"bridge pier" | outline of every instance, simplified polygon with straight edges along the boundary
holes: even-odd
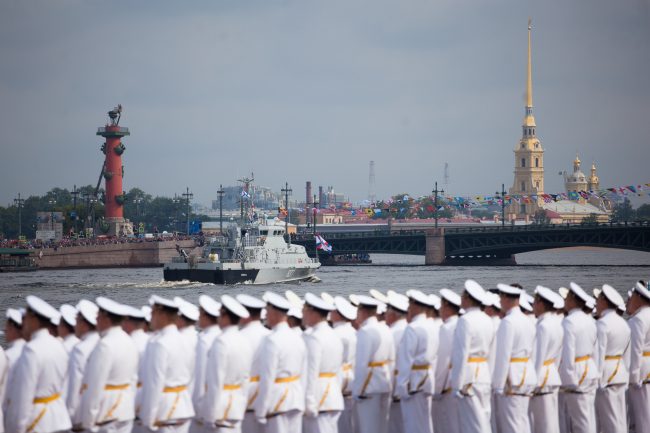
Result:
[[[442,265],[445,261],[445,241],[444,228],[437,228],[437,229],[426,230],[426,242],[425,265]]]

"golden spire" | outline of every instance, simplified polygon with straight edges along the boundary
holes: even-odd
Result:
[[[532,21],[529,17],[528,24],[528,44],[527,79],[526,102],[526,107],[532,107],[532,66],[531,43]]]

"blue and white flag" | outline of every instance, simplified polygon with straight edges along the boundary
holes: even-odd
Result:
[[[249,199],[250,198],[250,194],[247,191],[243,190],[242,189],[241,196],[241,197],[245,199]]]
[[[315,235],[316,246],[317,250],[320,250],[325,251],[331,253],[332,251],[332,247],[323,237],[319,235]]]

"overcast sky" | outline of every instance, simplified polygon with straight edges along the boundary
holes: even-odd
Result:
[[[649,0],[553,0],[537,1],[391,0],[179,1],[1,0],[0,11],[0,203],[7,204],[17,195],[41,194],[53,188],[95,183],[102,165],[101,140],[94,132],[107,121],[106,112],[119,103],[125,106],[121,124],[130,128],[132,136],[126,138],[124,189],[137,186],[155,195],[174,195],[189,186],[198,201],[209,204],[220,184],[229,185],[252,170],[258,184],[279,189],[287,180],[301,199],[306,179],[317,185],[329,185],[357,201],[368,197],[368,161],[376,162],[376,194],[381,198],[400,191],[418,195],[430,193],[434,180],[443,183],[445,161],[449,164],[449,182],[445,189],[453,195],[493,193],[503,183],[512,186],[515,146],[520,138],[524,107],[528,16],[533,18],[534,110],[545,154],[546,192],[562,190],[560,171],[569,169],[577,151],[587,168],[596,161],[603,186],[650,182],[650,5]]]

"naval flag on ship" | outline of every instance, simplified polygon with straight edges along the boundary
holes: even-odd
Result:
[[[317,250],[320,250],[328,252],[332,252],[332,247],[323,237],[319,235],[315,235],[316,246]]]

